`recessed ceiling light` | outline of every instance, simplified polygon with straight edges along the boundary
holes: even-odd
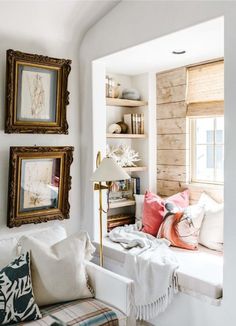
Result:
[[[184,50],[180,50],[182,51],[172,51],[172,54],[181,55],[181,54],[185,54],[187,52]]]

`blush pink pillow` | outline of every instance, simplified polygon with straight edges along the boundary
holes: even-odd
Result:
[[[183,208],[185,208],[189,206],[189,190],[187,189],[182,192],[180,192],[174,195],[169,197],[170,198],[165,199],[165,202],[169,202],[173,203],[177,206]]]
[[[161,225],[163,221],[165,209],[165,203],[170,202],[174,204],[179,207],[186,208],[189,204],[189,189],[184,191],[176,194],[164,200],[159,196],[153,193],[147,191],[144,198],[143,213],[142,223],[143,225],[142,231],[151,235],[156,236]]]

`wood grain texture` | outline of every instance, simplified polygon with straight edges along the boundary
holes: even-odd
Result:
[[[188,150],[158,150],[157,153],[157,164],[162,165],[186,165],[186,157],[188,154]]]
[[[157,193],[161,196],[170,196],[184,190],[184,186],[181,182],[173,181],[158,180],[157,183]]]
[[[160,104],[157,105],[157,119],[179,118],[185,118],[187,109],[186,103],[185,101],[181,101],[181,102],[170,103]]]
[[[178,86],[162,88],[157,87],[157,104],[168,103],[183,101],[185,100],[186,90],[186,85],[180,85]]]
[[[146,101],[135,100],[131,100],[116,98],[106,98],[106,105],[109,106],[117,106],[132,107],[136,107],[145,106],[149,103]]]
[[[159,135],[164,134],[185,134],[187,131],[186,124],[186,118],[176,118],[172,119],[167,119],[157,120],[157,134]]]
[[[188,135],[184,134],[170,134],[166,135],[157,135],[157,146],[158,150],[167,149],[189,149],[189,142],[186,142],[186,137],[188,137]]]
[[[223,116],[224,114],[224,101],[214,101],[212,102],[208,102],[194,103],[190,103],[187,108],[187,116],[191,117],[218,116]]]
[[[164,72],[157,74],[157,78],[156,79],[158,88],[163,88],[176,86],[186,84],[186,75],[187,71],[186,67],[183,67],[175,69],[165,72]]]
[[[121,138],[126,139],[124,138],[131,139],[144,139],[148,136],[145,134],[113,134],[107,133],[106,136],[108,138]]]
[[[187,167],[185,165],[181,166],[169,165],[157,165],[157,176],[158,180],[162,180],[177,181],[186,182],[187,170],[186,172]]]

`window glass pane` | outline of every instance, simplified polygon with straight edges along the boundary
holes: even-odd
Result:
[[[214,119],[212,118],[198,118],[200,119],[196,119],[196,144],[204,144],[208,143],[212,144],[214,141]]]
[[[206,148],[206,152],[207,150],[206,155],[207,155],[206,158],[206,168],[210,169],[214,169],[214,146],[212,145],[207,145]]]
[[[193,172],[194,180],[202,182],[206,181],[209,182],[223,182],[224,178],[224,117],[213,117],[211,118],[196,118],[193,124],[193,149],[192,147],[193,155]]]
[[[211,144],[214,143],[214,131],[212,130],[206,130],[206,134],[207,138],[206,136],[206,142]]]
[[[195,164],[196,168],[196,178],[197,180],[208,181],[213,180],[214,174],[214,146],[212,145],[197,145],[196,148],[196,160]]]
[[[224,142],[224,119],[223,117],[219,117],[217,118],[216,119],[216,129],[215,142],[218,144],[223,144]]]

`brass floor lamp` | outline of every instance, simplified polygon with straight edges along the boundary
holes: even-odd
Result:
[[[91,177],[91,181],[95,182],[94,186],[94,190],[99,190],[99,216],[100,232],[99,236],[100,242],[99,255],[100,253],[100,266],[103,266],[103,231],[102,233],[103,225],[103,213],[107,213],[103,208],[102,194],[102,190],[106,189],[109,191],[113,181],[124,180],[131,178],[112,158],[105,158],[101,161],[101,152],[99,151],[97,155],[96,164],[96,169]]]

